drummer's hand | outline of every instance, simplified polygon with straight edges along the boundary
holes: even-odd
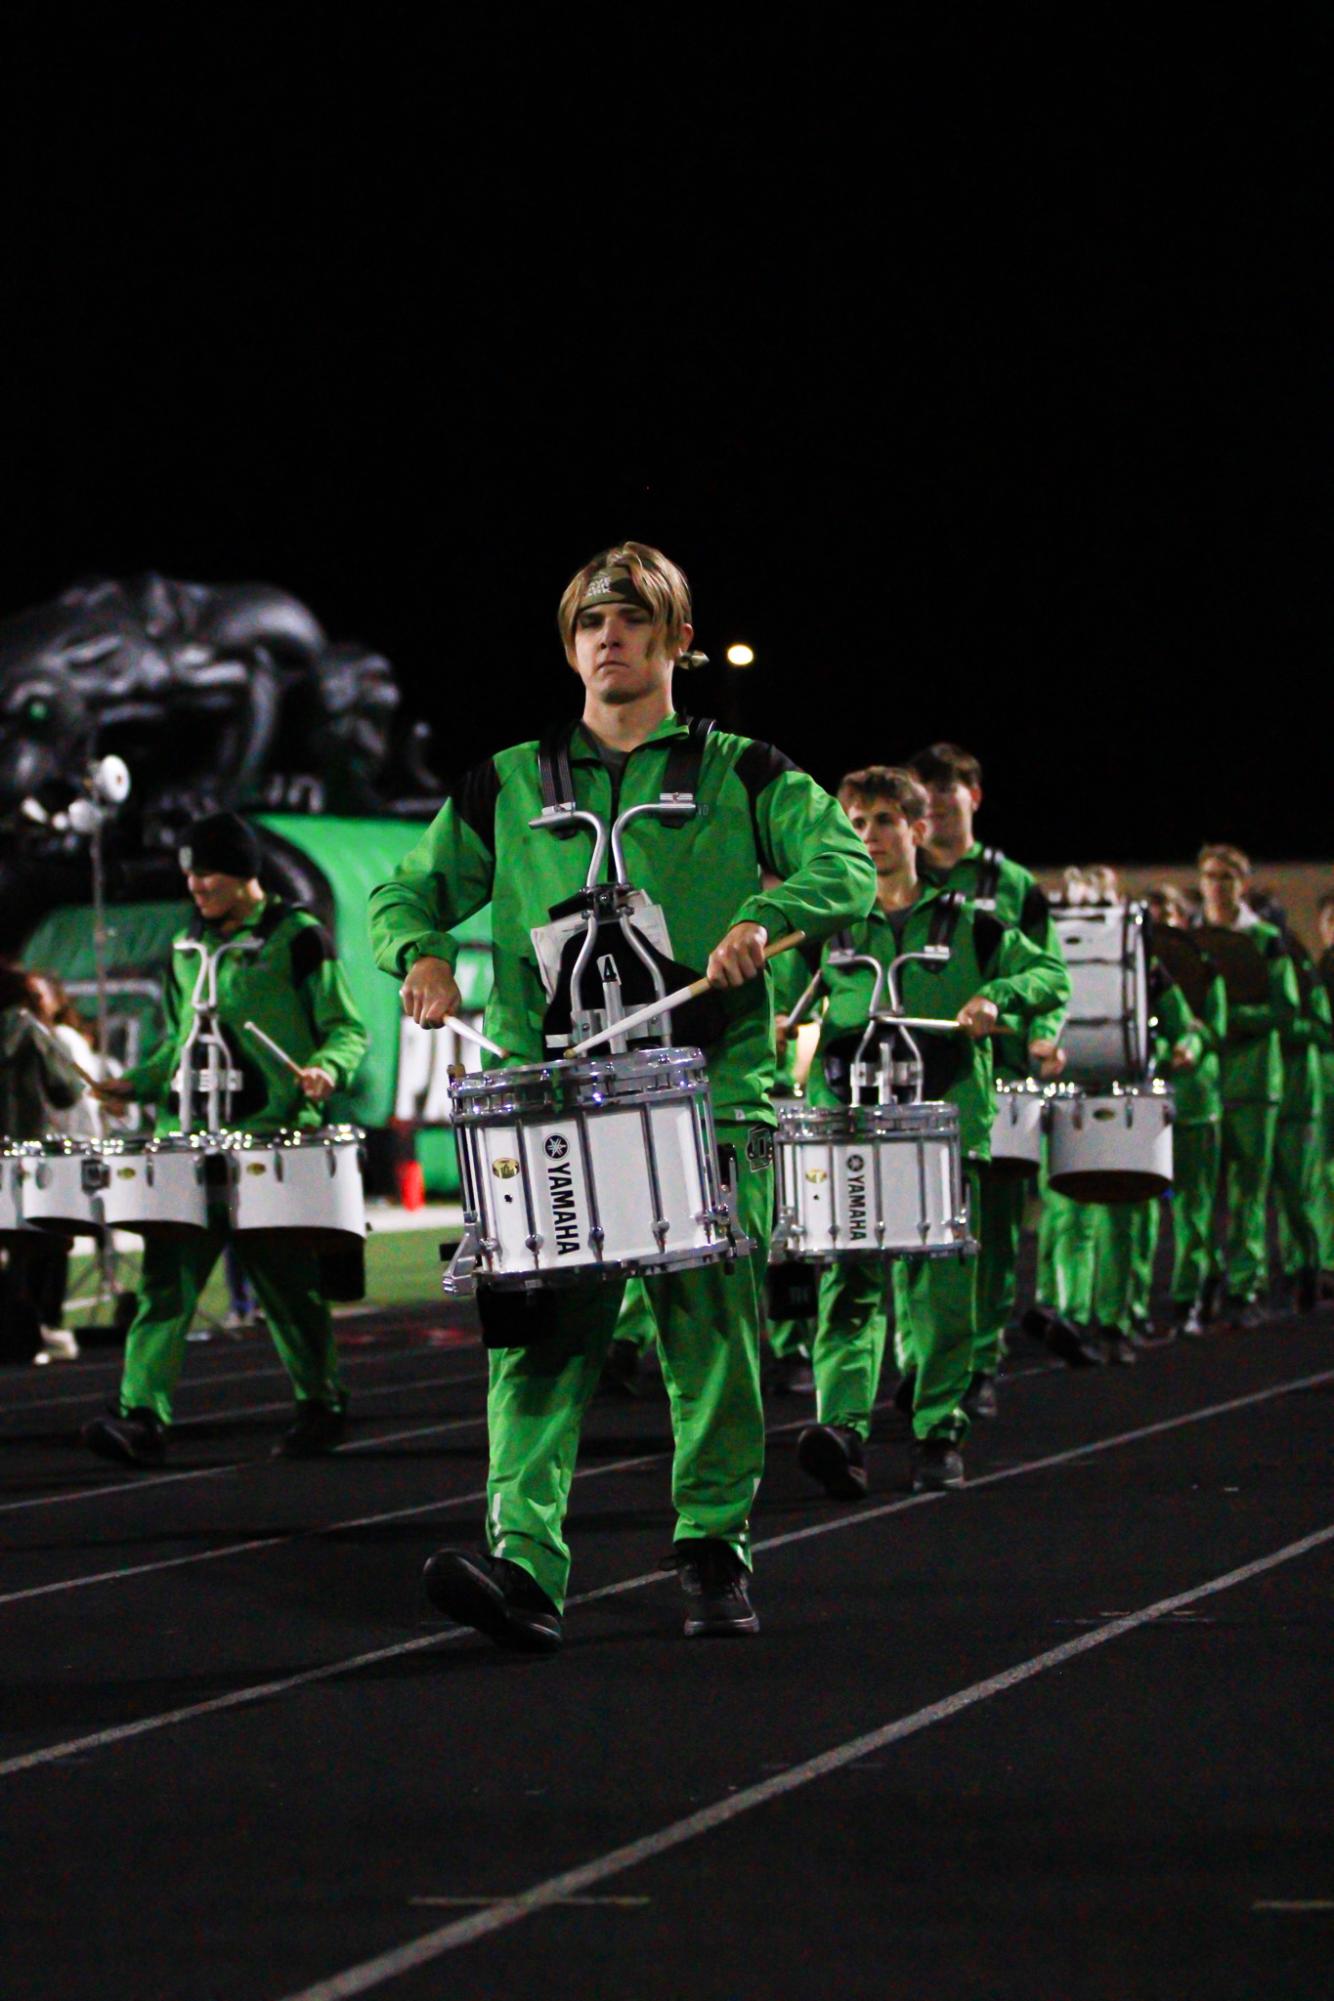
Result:
[[[1053,1039],[1045,1038],[1029,1042],[1029,1058],[1036,1067],[1038,1079],[1043,1082],[1051,1082],[1059,1078],[1066,1066],[1067,1058],[1065,1050]]]
[[[706,970],[708,980],[712,986],[739,987],[764,971],[763,949],[768,941],[768,931],[764,926],[750,922],[743,922],[733,926],[711,953]]]
[[[957,1013],[956,1022],[970,1038],[977,1040],[984,1039],[995,1031],[999,1018],[999,1010],[996,1003],[978,994],[969,1000]]]
[[[1197,1059],[1193,1051],[1187,1045],[1179,1044],[1173,1049],[1170,1061],[1171,1070],[1178,1071],[1194,1070],[1197,1066]]]
[[[447,962],[437,957],[422,956],[412,966],[400,990],[405,1015],[424,1027],[438,1026],[445,1016],[458,1013],[461,1008],[461,996],[451,968]]]
[[[297,1080],[305,1096],[313,1102],[322,1102],[331,1096],[335,1088],[334,1079],[324,1070],[316,1065],[300,1069],[297,1074]]]
[[[98,1103],[113,1111],[125,1110],[134,1099],[133,1087],[123,1078],[111,1078],[94,1083],[88,1087],[92,1095]]]

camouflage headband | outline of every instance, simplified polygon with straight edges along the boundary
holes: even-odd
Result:
[[[597,572],[585,585],[578,604],[580,612],[595,604],[609,602],[635,605],[651,613],[653,608],[638,589],[628,569],[619,565]]]

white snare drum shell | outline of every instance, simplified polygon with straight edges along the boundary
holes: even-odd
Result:
[[[22,1218],[26,1225],[58,1234],[101,1238],[102,1228],[100,1189],[104,1173],[99,1147],[95,1142],[75,1140],[44,1141],[39,1149],[26,1154],[20,1165]]]
[[[228,1147],[228,1204],[231,1227],[237,1234],[287,1239],[320,1250],[338,1250],[352,1240],[362,1242],[366,1234],[365,1196],[360,1163],[360,1133],[350,1128],[272,1136],[248,1135]]]
[[[25,1154],[16,1148],[0,1151],[0,1239],[7,1239],[23,1231],[22,1210],[22,1190],[21,1167]]]
[[[1042,1090],[1029,1084],[1001,1081],[996,1084],[997,1110],[991,1127],[990,1146],[992,1168],[1004,1174],[1035,1175],[1040,1167],[1045,1100]]]
[[[1169,1190],[1173,1179],[1172,1094],[1159,1086],[1100,1095],[1075,1091],[1051,1100],[1048,1175],[1052,1189],[1077,1201],[1113,1204],[1140,1201]]]
[[[955,1254],[966,1247],[957,1115],[951,1106],[905,1107],[897,1120],[894,1107],[780,1111],[777,1157],[782,1249],[821,1264],[859,1256]]]
[[[101,1200],[106,1224],[142,1235],[147,1239],[171,1239],[208,1228],[206,1173],[207,1146],[184,1136],[167,1136],[160,1140],[104,1147],[106,1183]]]

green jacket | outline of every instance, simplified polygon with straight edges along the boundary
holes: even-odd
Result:
[[[938,966],[916,962],[899,969],[899,994],[906,1014],[948,1019],[977,994],[994,1002],[1004,1018],[1020,1023],[1061,1010],[1069,996],[1069,978],[1060,955],[1046,953],[1018,929],[952,895],[926,885],[906,912],[889,914],[877,907],[850,931],[850,946],[887,966],[897,957],[935,941],[933,930],[943,928],[951,958]],[[995,1114],[992,1040],[933,1031],[913,1032],[925,1064],[924,1099],[954,1103],[959,1108],[962,1150],[972,1159],[989,1161],[991,1127]],[[829,1106],[845,1101],[837,1083],[866,1023],[874,980],[869,968],[838,968],[830,963],[828,947],[822,960],[828,994],[820,1041],[808,1084],[811,1103]],[[890,1005],[887,987],[881,1004]]]
[[[1244,981],[1223,962],[1223,972],[1229,983],[1227,1028],[1222,1050],[1221,1075],[1222,1098],[1225,1106],[1255,1103],[1278,1105],[1283,1097],[1284,1082],[1283,1037],[1294,1027],[1300,1010],[1296,973],[1279,931],[1269,923],[1251,918],[1232,928],[1232,935],[1245,939],[1256,955]],[[1207,946],[1210,927],[1203,927]]]
[[[695,817],[676,827],[645,817],[625,829],[626,874],[664,911],[676,960],[701,973],[714,946],[739,921],[762,923],[773,938],[797,928],[818,942],[865,912],[874,900],[875,871],[839,805],[783,754],[764,744],[714,730],[703,747]],[[486,1010],[486,1030],[521,1064],[547,1061],[543,1025],[547,1004],[531,933],[583,888],[590,852],[588,832],[564,839],[528,824],[543,807],[535,741],[500,752],[460,779],[427,832],[370,900],[372,945],[378,965],[400,980],[419,956],[455,957],[450,928],[491,901],[495,983]],[[771,982],[761,978],[719,995],[725,1025],[708,1058],[714,1110],[719,1119],[771,1124],[774,1065]],[[688,737],[687,724],[673,713],[633,752],[615,779],[581,727],[572,735],[570,761],[577,804],[609,820],[627,806],[659,799],[671,748]],[[761,868],[783,879],[771,892],[760,888]]]
[[[68,1056],[58,1042],[46,1034],[30,1010],[17,1005],[0,1012],[0,1138],[10,1141],[37,1140],[49,1129],[48,1109],[67,1109],[77,1101],[84,1087]]]
[[[1323,1105],[1327,1124],[1331,1110],[1334,1106],[1334,1045],[1327,1050],[1322,1049],[1320,1057],[1323,1091]],[[1334,947],[1323,953],[1316,967],[1317,975],[1325,992],[1327,1005],[1334,1016]]]
[[[181,941],[196,938],[211,951],[239,942],[243,949],[227,950],[218,961],[218,1022],[244,1080],[232,1106],[231,1128],[258,1132],[320,1126],[325,1110],[305,1097],[291,1072],[244,1032],[242,1024],[251,1019],[303,1066],[327,1070],[339,1091],[352,1082],[369,1040],[326,931],[312,915],[271,895],[234,931],[226,935],[197,918],[178,933],[164,981],[165,1031],[155,1050],[125,1075],[137,1099],[161,1105],[167,1101],[180,1065],[180,1054],[194,1021],[193,995],[202,962],[198,951],[180,949]],[[174,1110],[158,1119],[158,1131],[180,1130]]]
[[[925,884],[957,892],[984,910],[991,910],[1003,926],[1016,928],[1048,957],[1063,963],[1063,955],[1046,896],[1030,872],[998,851],[976,841],[949,871],[936,869],[923,854],[919,859],[919,875]],[[1064,1000],[1060,1006],[1027,1020],[1006,1018],[1001,1032],[992,1039],[996,1077],[1012,1081],[1028,1078],[1031,1071],[1028,1042],[1056,1037],[1064,1020]]]
[[[1307,1123],[1318,1121],[1322,1115],[1325,1091],[1322,1056],[1334,1052],[1334,1028],[1329,995],[1312,959],[1300,942],[1289,933],[1286,942],[1297,983],[1300,1012],[1281,1034],[1284,1068],[1284,1086],[1279,1119]]]

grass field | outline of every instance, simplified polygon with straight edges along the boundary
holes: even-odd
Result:
[[[367,1289],[363,1307],[368,1309],[430,1303],[441,1299],[439,1245],[442,1235],[457,1236],[457,1230],[445,1232],[428,1229],[395,1231],[379,1228],[366,1241]],[[65,1322],[74,1329],[110,1318],[106,1298],[97,1296],[97,1266],[92,1255],[80,1253],[71,1259]],[[227,1311],[228,1303],[223,1264],[220,1260],[201,1298],[199,1318],[205,1323],[222,1321]],[[138,1253],[126,1252],[117,1257],[116,1291],[133,1292],[137,1284],[140,1260]]]

